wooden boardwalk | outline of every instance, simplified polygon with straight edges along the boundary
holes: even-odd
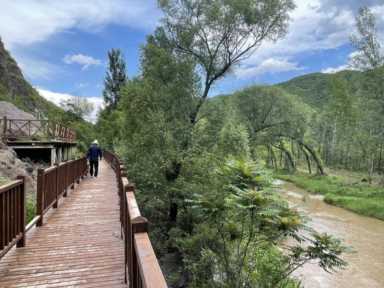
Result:
[[[5,256],[0,262],[0,288],[23,287],[110,287],[128,287],[124,283],[124,244],[120,237],[119,202],[117,191],[116,177],[112,169],[103,160],[99,177],[94,179],[86,178],[59,204],[59,208],[54,210],[45,217],[45,224],[41,227],[35,228],[27,234],[27,247],[14,249]]]

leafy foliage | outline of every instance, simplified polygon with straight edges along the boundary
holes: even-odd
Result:
[[[287,278],[293,271],[310,261],[317,260],[322,268],[328,271],[345,266],[345,262],[339,257],[345,250],[339,241],[326,234],[322,235],[314,232],[307,236],[301,235],[300,231],[304,228],[304,220],[297,211],[291,209],[271,189],[271,176],[259,166],[243,160],[232,160],[217,170],[216,176],[220,178],[218,189],[208,194],[195,194],[189,202],[199,220],[194,232],[178,241],[181,250],[188,254],[186,258],[187,269],[191,269],[193,287],[289,287],[293,282]],[[297,240],[298,245],[288,246],[281,244],[287,236]],[[286,253],[279,252],[279,247],[286,249]],[[262,256],[265,252],[268,256],[267,259]],[[305,241],[306,247],[300,244]],[[196,254],[196,250],[201,252]]]
[[[301,102],[300,98],[277,87],[250,88],[230,96],[208,98],[210,87],[235,65],[257,48],[264,39],[276,39],[285,34],[289,11],[293,8],[292,1],[237,1],[173,0],[160,2],[165,14],[162,24],[148,37],[141,56],[141,75],[126,82],[119,92],[120,98],[116,106],[108,108],[101,113],[97,125],[98,137],[104,146],[114,149],[127,164],[127,172],[131,181],[136,183],[136,194],[144,213],[152,223],[151,232],[157,252],[165,268],[170,286],[207,287],[296,287],[300,285],[290,275],[308,261],[317,260],[324,269],[332,270],[345,266],[340,257],[344,250],[341,244],[327,235],[319,235],[311,231],[302,236],[302,229],[308,230],[302,216],[277,195],[273,188],[271,173],[264,168],[263,157],[278,148],[291,166],[295,166],[293,153],[288,146],[293,141],[321,167],[321,161],[312,145],[309,129],[313,108]],[[296,245],[288,247],[285,242],[289,238],[294,239]]]
[[[126,73],[126,65],[121,50],[117,49],[112,49],[108,54],[109,64],[107,74],[104,83],[105,87],[103,93],[105,103],[107,107],[111,107],[116,108],[117,104],[121,97],[120,94],[121,89],[124,85],[128,79]]]

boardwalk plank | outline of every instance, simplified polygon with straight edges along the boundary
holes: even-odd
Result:
[[[14,249],[0,261],[0,288],[25,287],[121,287],[128,287],[124,283],[124,249],[120,235],[119,208],[115,174],[103,160],[100,166],[101,170],[98,178],[94,179],[87,178],[78,185],[75,190],[69,191],[69,196],[59,204],[59,208],[45,218],[46,223],[41,227],[35,228],[27,236],[27,245],[23,248]]]

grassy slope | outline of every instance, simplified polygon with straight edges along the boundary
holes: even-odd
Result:
[[[4,185],[11,180],[8,179],[8,178],[0,176],[0,186]]]
[[[347,83],[351,93],[355,93],[361,87],[363,80],[363,75],[361,72],[353,71],[342,71],[334,74],[314,73],[294,78],[286,82],[276,85],[290,93],[298,95],[302,100],[304,102],[312,107],[312,108],[321,110],[326,103],[330,100],[332,81],[337,77],[341,78]]]
[[[312,176],[307,174],[299,173],[292,175],[280,175],[277,177],[290,182],[310,192],[325,195],[325,202],[334,205],[345,208],[362,215],[373,217],[384,220],[384,188],[371,186],[369,184],[361,183],[354,184],[345,182],[343,178],[332,176]]]

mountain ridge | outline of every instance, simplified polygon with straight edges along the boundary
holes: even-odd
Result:
[[[54,117],[65,112],[64,110],[47,100],[38,93],[25,78],[16,61],[6,49],[0,37],[0,101],[5,101],[13,104],[20,109],[33,114],[36,116]]]

